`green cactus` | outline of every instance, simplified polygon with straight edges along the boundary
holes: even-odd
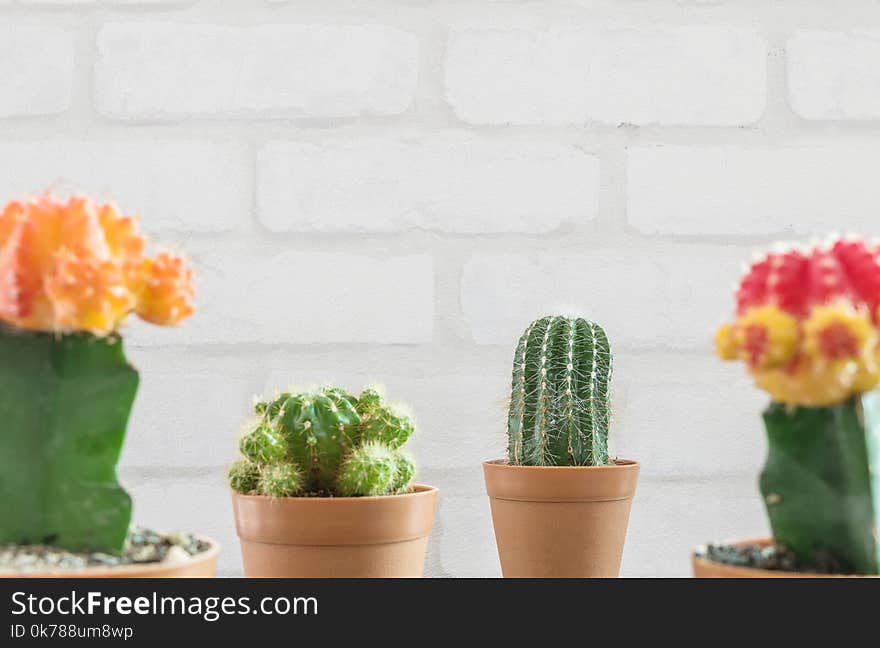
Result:
[[[389,406],[382,404],[380,400],[376,400],[374,390],[367,390],[358,401],[356,408],[361,418],[360,432],[362,442],[375,441],[381,442],[395,449],[401,447],[409,438],[415,430],[414,424],[411,418]]]
[[[521,336],[515,352],[508,426],[508,460],[511,464],[542,466],[600,466],[609,464],[607,441],[610,417],[609,385],[612,368],[612,359],[607,335],[599,325],[584,319],[559,316],[548,316],[534,321]]]
[[[0,326],[0,418],[3,428],[0,444],[0,544],[47,543],[72,551],[95,551],[117,554],[123,549],[131,518],[131,499],[117,481],[116,465],[123,443],[128,418],[138,385],[138,373],[127,362],[120,337],[96,338],[88,334],[57,334],[16,331]]]
[[[412,418],[384,403],[381,394],[375,389],[364,390],[358,398],[338,387],[326,386],[312,391],[283,394],[255,405],[258,421],[240,440],[240,449],[245,458],[232,465],[228,477],[230,485],[235,492],[277,497],[309,494],[351,496],[383,495],[408,492],[416,470],[412,461],[398,450],[416,429]]]
[[[257,492],[260,475],[260,469],[258,465],[247,459],[242,459],[233,463],[229,470],[227,475],[231,488],[237,492],[244,493],[248,493]]]
[[[865,574],[880,574],[880,539],[877,534],[877,525],[880,518],[880,395],[876,392],[855,396],[840,404],[824,407],[788,406],[773,402],[763,415],[768,436],[768,457],[759,481],[775,541],[791,550],[804,565],[817,567],[824,571]]]
[[[270,425],[258,425],[255,429],[242,437],[240,443],[240,451],[247,459],[256,464],[263,464],[282,460],[286,453],[286,448],[283,440]]]
[[[396,466],[396,475],[392,488],[394,492],[399,493],[405,492],[409,489],[410,485],[414,478],[416,468],[413,459],[406,454],[398,450],[395,454]]]
[[[397,459],[393,450],[387,445],[377,441],[369,441],[351,450],[340,466],[336,482],[336,491],[343,496],[365,495],[370,496],[386,494],[394,491],[397,474]]]
[[[295,464],[288,462],[273,462],[265,465],[261,468],[258,483],[258,493],[273,497],[284,497],[293,496],[301,490],[303,482],[303,477],[299,469]]]

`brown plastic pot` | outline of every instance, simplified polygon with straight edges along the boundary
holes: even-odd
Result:
[[[437,488],[417,484],[409,494],[374,497],[302,497],[274,498],[231,493],[237,531],[240,541],[245,575],[249,577],[308,578],[349,578],[422,577],[427,544],[436,508]]]
[[[185,561],[166,563],[133,564],[110,567],[89,567],[81,569],[63,569],[34,572],[0,571],[0,578],[214,578],[219,551],[219,544],[211,538],[199,536],[199,539],[210,544],[207,549]]]
[[[777,570],[770,570],[730,565],[709,560],[698,556],[695,551],[692,555],[693,574],[697,578],[858,578],[862,577],[875,578],[877,576],[865,576],[834,574],[822,574],[810,572],[801,572]],[[741,540],[727,543],[736,546],[753,545],[766,546],[772,545],[772,539],[764,537]]]
[[[484,475],[491,507],[496,539],[503,575],[507,577],[550,577],[555,578],[614,577],[618,575],[631,505],[638,479],[639,465],[636,461],[618,460],[614,465],[594,467],[542,467],[509,465],[505,459],[483,462]]]

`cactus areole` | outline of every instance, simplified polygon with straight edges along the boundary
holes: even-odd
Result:
[[[230,486],[238,494],[277,497],[304,496],[310,495],[351,497],[401,494],[409,491],[415,470],[412,460],[401,448],[416,429],[412,418],[384,402],[380,391],[368,388],[357,397],[335,386],[325,386],[309,391],[285,393],[254,405],[258,420],[250,426],[240,441],[240,450],[243,457],[230,467],[228,475]]]
[[[559,316],[549,316],[533,321],[520,338],[514,355],[508,427],[508,462],[514,465],[549,466],[601,466],[609,464],[608,437],[610,414],[609,384],[612,370],[612,358],[607,336],[599,325],[584,319]]]
[[[0,214],[0,544],[49,544],[71,551],[118,553],[123,549],[131,517],[131,499],[116,480],[116,467],[139,378],[125,357],[119,329],[129,313],[159,325],[175,325],[192,313],[191,272],[180,258],[163,252],[151,258],[144,254],[144,240],[138,233],[133,218],[119,214],[113,205],[98,205],[79,197],[63,202],[47,195],[8,204]]]
[[[736,292],[736,321],[722,326],[716,334],[716,349],[722,360],[742,360],[758,386],[767,391],[774,400],[763,415],[770,450],[759,482],[776,543],[792,551],[803,565],[825,571],[866,574],[880,574],[880,538],[877,533],[880,516],[880,408],[876,389],[880,378],[880,247],[848,237],[810,248],[775,251],[756,260],[742,278]]]

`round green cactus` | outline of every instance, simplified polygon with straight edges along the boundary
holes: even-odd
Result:
[[[310,393],[294,394],[288,397],[279,410],[275,423],[280,434],[286,441],[291,458],[310,474],[313,490],[327,490],[332,487],[338,466],[347,450],[352,448],[357,442],[360,419],[350,398],[339,390],[331,388]]]
[[[395,490],[398,466],[396,454],[387,445],[376,441],[369,441],[354,449],[348,455],[340,467],[336,483],[337,491],[344,496],[364,495],[371,496],[386,494]]]
[[[263,464],[282,460],[286,454],[286,448],[283,440],[271,426],[261,424],[240,438],[240,452],[248,459],[257,464]]]
[[[286,497],[295,495],[301,490],[303,483],[303,476],[295,464],[288,462],[277,462],[264,465],[260,472],[258,490],[261,495],[273,497]]]
[[[228,478],[230,486],[234,491],[243,494],[248,494],[257,490],[260,477],[260,469],[258,465],[247,459],[241,459],[232,464],[228,472]]]
[[[400,412],[394,407],[382,404],[381,397],[374,389],[366,390],[358,402],[357,410],[361,418],[361,437],[364,442],[375,441],[383,443],[392,448],[400,448],[416,430],[412,418]]]
[[[239,493],[256,493],[275,497],[307,494],[353,496],[380,495],[408,492],[416,470],[413,461],[397,451],[416,430],[411,417],[383,402],[382,394],[374,389],[363,390],[359,398],[334,385],[305,392],[287,392],[254,405],[259,422],[241,438],[240,449],[246,459],[233,465],[229,474],[230,486]],[[255,479],[253,467],[259,473]]]
[[[402,493],[408,491],[414,478],[416,468],[413,459],[403,452],[398,451],[395,453],[396,465],[396,475],[393,487],[394,492]]]

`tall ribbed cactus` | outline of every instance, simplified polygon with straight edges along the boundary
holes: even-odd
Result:
[[[349,496],[372,496],[406,492],[410,487],[415,471],[412,460],[399,449],[416,429],[413,420],[382,401],[381,395],[374,389],[363,390],[359,398],[337,387],[327,386],[308,392],[284,393],[274,399],[257,403],[255,408],[260,421],[241,439],[240,449],[244,457],[229,469],[230,487],[237,492],[277,497],[313,494]]]
[[[533,322],[521,336],[515,352],[508,426],[508,459],[511,464],[543,466],[573,465],[578,466],[599,466],[609,464],[607,445],[610,416],[609,384],[612,371],[612,357],[607,336],[599,325],[582,318],[547,316]]]

